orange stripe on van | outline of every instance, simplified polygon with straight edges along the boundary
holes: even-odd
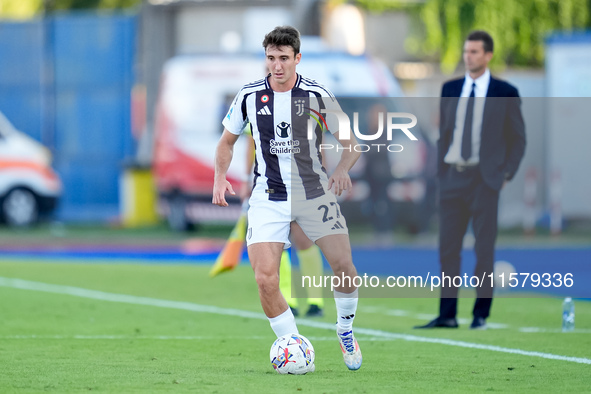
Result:
[[[0,170],[11,169],[24,169],[34,171],[39,173],[45,177],[49,178],[53,180],[57,179],[56,175],[52,169],[42,164],[28,161],[16,160],[0,160]]]

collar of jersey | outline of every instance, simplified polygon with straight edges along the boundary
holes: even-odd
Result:
[[[266,88],[271,91],[275,94],[277,94],[289,92],[300,85],[301,79],[301,75],[298,73],[296,73],[297,77],[296,82],[292,88],[292,89],[285,92],[275,92],[271,87],[269,81],[270,76],[271,78],[271,73],[268,73],[266,78],[265,79]]]

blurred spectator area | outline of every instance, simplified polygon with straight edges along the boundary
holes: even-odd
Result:
[[[0,21],[0,109],[16,127],[49,147],[54,156],[54,166],[63,179],[64,193],[58,213],[58,220],[105,221],[119,216],[120,193],[119,178],[128,162],[148,167],[152,163],[154,116],[164,63],[173,57],[185,54],[262,53],[261,41],[264,34],[277,25],[293,24],[306,36],[321,36],[326,47],[352,54],[363,53],[382,60],[398,79],[407,97],[439,97],[442,82],[452,77],[441,73],[437,64],[416,58],[405,50],[405,38],[411,34],[411,16],[402,10],[374,13],[357,8],[350,2],[335,3],[327,0],[145,0],[141,7],[127,13],[61,13],[24,22]],[[589,187],[584,171],[591,166],[590,157],[583,149],[591,143],[586,127],[588,111],[574,109],[585,107],[590,99],[541,99],[545,97],[587,97],[591,95],[588,66],[591,62],[591,36],[587,33],[556,34],[547,40],[546,69],[494,70],[495,75],[516,85],[523,97],[540,99],[525,99],[523,104],[528,136],[527,152],[517,177],[502,194],[500,218],[501,225],[518,225],[523,214],[525,188],[535,178],[534,198],[530,203],[538,220],[547,217],[553,202],[552,195],[559,199],[559,209],[566,218],[590,218]],[[433,145],[438,135],[436,116],[417,113],[426,137]],[[460,65],[453,76],[464,74]],[[311,40],[302,50],[309,50]],[[132,119],[132,106],[137,116]]]

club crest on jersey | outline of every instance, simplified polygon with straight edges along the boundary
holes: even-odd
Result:
[[[261,98],[261,102],[266,103],[269,101],[269,96],[267,95],[263,95]]]
[[[276,128],[276,133],[279,138],[287,138],[290,136],[291,132],[291,126],[289,123],[282,121],[284,122],[279,123]]]
[[[297,116],[301,116],[304,114],[305,104],[305,100],[301,99],[299,99],[294,101],[294,105],[296,106],[296,114]]]

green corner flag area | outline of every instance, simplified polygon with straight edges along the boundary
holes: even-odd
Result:
[[[349,371],[343,363],[334,328],[334,302],[327,298],[325,317],[318,319],[298,319],[299,331],[313,343],[316,353],[316,372],[301,376],[276,374],[269,361],[269,350],[275,338],[261,309],[252,270],[246,265],[239,266],[235,271],[212,279],[208,277],[209,265],[147,264],[137,260],[127,262],[70,260],[66,263],[39,259],[4,258],[0,266],[0,393],[51,392],[63,393],[89,391],[104,392],[273,392],[371,393],[388,392],[586,392],[591,386],[591,303],[577,299],[575,332],[561,333],[561,298],[497,298],[488,331],[468,330],[472,302],[460,302],[459,318],[460,328],[434,331],[412,330],[413,326],[435,316],[436,301],[428,298],[360,298],[355,334],[363,351],[364,362],[360,371]]]

